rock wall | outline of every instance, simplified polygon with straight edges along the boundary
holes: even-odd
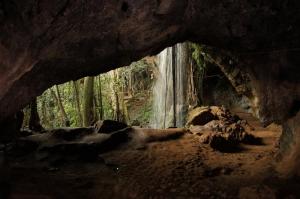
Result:
[[[300,133],[299,129],[300,115],[299,117],[300,101],[300,71],[296,69],[300,63],[297,49],[285,50],[263,51],[259,52],[242,54],[226,52],[211,48],[205,48],[206,56],[209,61],[219,66],[237,92],[247,98],[250,103],[252,113],[258,117],[265,126],[269,125],[272,121],[283,125],[283,130],[280,141],[279,159],[283,161],[279,169],[283,174],[299,174],[296,167],[300,166],[300,162],[297,160],[300,156]],[[269,68],[265,69],[267,65]]]
[[[296,69],[300,63],[300,59],[297,57],[298,53],[292,50],[284,50],[260,52],[246,53],[243,54],[234,52],[220,50],[212,48],[204,48],[206,53],[206,59],[211,62],[219,66],[239,95],[242,95],[248,98],[251,103],[252,113],[259,118],[264,125],[268,125],[273,122],[279,123],[281,124],[289,118],[294,116],[300,110],[300,70]]]
[[[266,53],[258,53],[254,55],[249,55],[243,56],[244,64],[242,65],[250,75],[254,96],[254,106],[256,109],[256,114],[266,126],[272,122],[282,123],[288,119],[295,116],[299,110],[300,88],[300,73],[299,69],[300,61],[299,52],[282,50]],[[265,69],[267,65],[269,69]]]
[[[283,133],[280,139],[280,143],[279,145],[280,149],[280,153],[278,154],[279,158],[281,161],[279,165],[278,166],[278,171],[285,176],[289,176],[300,175],[299,171],[300,161],[300,111],[296,116],[288,120],[283,126]]]
[[[203,83],[203,102],[205,106],[224,106],[229,109],[242,109],[248,112],[251,112],[250,102],[248,97],[237,91],[237,87],[233,86],[231,81],[229,80],[229,76],[224,74],[220,67],[215,64],[215,62],[212,63],[208,62],[207,65],[205,75],[205,79]]]

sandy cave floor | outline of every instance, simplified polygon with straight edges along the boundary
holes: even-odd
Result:
[[[116,150],[100,155],[99,162],[85,163],[74,163],[55,168],[46,167],[38,162],[27,158],[10,161],[10,179],[12,186],[12,198],[62,198],[66,199],[105,198],[208,198],[299,198],[300,181],[296,179],[288,180],[279,178],[274,168],[274,156],[276,152],[276,144],[279,138],[281,129],[277,125],[272,125],[266,128],[262,128],[257,120],[245,113],[238,113],[243,119],[247,119],[250,124],[256,128],[253,134],[263,139],[263,145],[256,146],[250,145],[243,145],[241,151],[233,153],[223,153],[215,151],[205,144],[199,144],[199,136],[187,134],[177,140],[150,143],[145,146],[136,144],[126,145]],[[152,130],[134,129],[138,131],[150,131]]]

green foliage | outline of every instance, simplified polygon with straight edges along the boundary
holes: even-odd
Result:
[[[204,71],[206,68],[205,53],[203,52],[203,48],[199,44],[191,43],[190,44],[190,48],[192,52],[192,56],[196,63],[199,68],[200,71]]]
[[[192,57],[196,66],[193,70],[193,80],[197,88],[196,89],[197,96],[198,100],[197,104],[198,106],[203,105],[204,100],[203,85],[206,74],[207,68],[208,66],[206,60],[206,55],[203,49],[203,47],[198,44],[192,43],[189,44],[189,45],[192,52]]]
[[[101,111],[101,105],[100,98],[102,98],[103,118],[106,119],[113,119],[114,114],[112,98],[112,85],[120,95],[123,93],[127,94],[131,92],[132,98],[139,97],[140,94],[151,93],[152,81],[151,75],[153,66],[143,59],[137,62],[133,62],[130,66],[116,69],[117,76],[115,77],[109,73],[101,74],[101,79],[99,80],[99,76],[95,77],[94,86],[94,97],[97,102],[94,107],[94,111],[98,119]],[[41,119],[41,124],[46,128],[55,128],[64,126],[64,123],[60,109],[53,95],[48,88],[42,95],[37,98],[38,111]],[[75,127],[80,126],[80,118],[78,114],[78,108],[76,102],[76,96],[72,82],[68,82],[58,86],[60,92],[62,104],[70,122],[70,127]],[[149,123],[152,109],[151,97],[147,97],[140,108],[136,110],[134,118],[139,120],[142,123]],[[77,81],[78,90],[81,112],[83,112],[83,100],[84,88],[83,79]],[[24,109],[25,113],[25,118],[24,127],[28,126],[28,122],[30,115],[30,110],[28,107]],[[135,106],[135,104],[130,104],[121,97],[122,102],[119,104],[126,105],[129,113],[131,112],[130,108]],[[100,97],[100,84],[101,88],[102,97]],[[127,122],[131,123],[131,120]]]
[[[128,107],[130,111],[129,115],[130,119],[130,123],[132,123],[134,121],[138,121],[139,124],[143,126],[148,126],[150,121],[152,117],[153,111],[153,107],[152,109],[153,102],[152,93],[139,92],[141,93],[137,93],[132,99],[128,101]]]
[[[139,113],[138,117],[141,122],[142,125],[146,125],[150,123],[149,122],[152,116],[153,112],[152,103],[147,102],[141,109],[140,113]]]

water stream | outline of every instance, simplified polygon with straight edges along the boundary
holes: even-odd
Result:
[[[152,127],[155,128],[182,127],[185,125],[185,119],[188,105],[187,101],[188,85],[187,65],[189,64],[188,45],[186,42],[181,44],[176,44],[175,46],[167,48],[158,55],[158,66],[159,74],[153,90],[154,101],[153,106],[153,112]]]

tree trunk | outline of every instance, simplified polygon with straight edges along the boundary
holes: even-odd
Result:
[[[41,106],[42,118],[42,124],[46,126],[47,127],[49,127],[49,120],[47,116],[46,101],[46,97],[44,97],[41,102]]]
[[[63,121],[63,126],[64,124],[67,128],[68,127],[70,126],[70,122],[66,113],[64,107],[62,103],[59,89],[57,85],[55,85],[55,86],[57,93],[57,95],[51,88],[50,90],[55,100],[56,101],[61,113]]]
[[[39,132],[43,130],[44,130],[44,129],[40,123],[40,119],[37,108],[37,99],[35,98],[30,104],[30,114],[29,125],[29,129],[33,131]]]
[[[99,108],[97,100],[97,96],[95,95],[93,95],[93,115],[94,121],[95,121],[99,120],[100,116],[99,115],[99,111],[97,111]]]
[[[103,112],[104,114],[103,105],[102,90],[101,75],[99,75],[99,80],[98,78],[99,84],[98,96],[100,109],[99,112],[99,119],[102,120],[103,120]]]
[[[73,85],[75,96],[76,105],[77,113],[80,127],[81,126],[83,126],[83,121],[81,109],[80,104],[80,98],[77,82],[75,81],[73,81]]]
[[[84,80],[84,84],[83,109],[83,122],[84,126],[90,126],[92,123],[94,119],[93,116],[94,116],[93,112],[93,99],[94,81],[94,77],[85,77]]]
[[[113,119],[117,121],[121,121],[121,115],[119,99],[118,90],[118,76],[116,70],[115,70],[111,72],[112,82],[111,86],[112,90],[112,99],[114,112],[113,117]]]

